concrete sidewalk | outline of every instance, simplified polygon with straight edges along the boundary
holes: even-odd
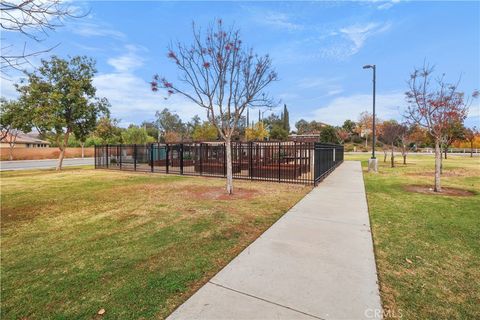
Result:
[[[366,319],[380,318],[381,307],[366,198],[360,162],[346,161],[311,192],[181,306],[170,315],[168,319]]]

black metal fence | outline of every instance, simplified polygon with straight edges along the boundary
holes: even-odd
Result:
[[[307,142],[232,142],[232,169],[234,178],[241,179],[272,181],[291,183],[316,184],[337,167],[343,160],[344,151],[343,146],[339,145]],[[206,143],[162,144],[157,143],[144,145],[105,145],[95,146],[95,168],[167,173],[174,174],[222,177],[226,177],[226,149],[224,143],[211,142]]]

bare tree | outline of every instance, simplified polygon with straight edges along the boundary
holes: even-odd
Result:
[[[63,19],[70,17],[77,18],[84,15],[77,16],[70,5],[63,4],[61,0],[52,0],[44,1],[38,0],[6,1],[2,0],[0,3],[0,25],[3,32],[13,32],[24,36],[36,42],[41,42],[48,36],[48,32],[58,27],[63,26]],[[43,50],[32,51],[27,49],[27,42],[24,42],[23,48],[16,48],[11,44],[6,43],[5,39],[2,37],[1,58],[0,71],[3,76],[7,76],[8,70],[23,70],[25,66],[30,64],[29,59],[33,57],[50,51],[55,48],[58,44]]]
[[[441,151],[440,146],[445,135],[445,131],[449,124],[453,121],[463,122],[467,115],[470,99],[465,99],[463,92],[457,91],[459,83],[446,83],[444,75],[432,80],[434,68],[425,63],[423,67],[414,70],[410,77],[409,83],[409,91],[406,92],[406,100],[408,104],[405,116],[410,123],[419,125],[427,130],[429,134],[433,137],[435,145],[435,180],[434,192],[441,192],[441,183],[440,179],[441,163]],[[479,94],[475,91],[472,96],[475,97]]]
[[[176,64],[180,74],[180,80],[184,85],[174,84],[156,75],[151,83],[152,90],[157,92],[159,88],[166,89],[169,95],[180,94],[206,110],[208,120],[215,126],[226,147],[227,175],[227,182],[226,189],[229,194],[233,193],[233,183],[231,145],[231,139],[236,130],[239,120],[247,107],[269,107],[273,104],[264,91],[269,84],[277,79],[277,75],[272,66],[270,56],[261,56],[254,54],[252,49],[244,48],[239,32],[232,27],[226,29],[220,19],[215,24],[209,27],[204,35],[193,24],[193,43],[189,45],[179,43],[175,46],[171,46],[167,56]]]

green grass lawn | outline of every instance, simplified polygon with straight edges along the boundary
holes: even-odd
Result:
[[[224,179],[107,171],[78,168],[57,173],[50,170],[1,172],[1,319],[82,319],[95,318],[101,307],[106,310],[103,319],[144,319],[165,317],[273,223],[312,188],[308,187],[262,182],[235,181],[236,193],[232,198],[224,196]]]
[[[401,164],[401,157],[397,157],[397,168],[390,168],[388,162],[383,164],[383,154],[379,161],[379,174],[364,172],[370,214],[383,304],[387,318],[397,318],[401,315],[403,319],[480,319],[480,158],[450,156],[444,163],[443,186],[465,189],[474,192],[474,196],[467,197],[420,194],[406,191],[405,187],[409,185],[433,185],[434,156],[409,156],[407,166]],[[345,160],[362,160],[362,165],[366,171],[368,155],[355,156],[347,155]]]

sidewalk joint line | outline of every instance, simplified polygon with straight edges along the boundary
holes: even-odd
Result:
[[[327,320],[318,316],[307,313],[300,310],[289,307],[263,298],[233,289],[211,281],[208,282],[214,285],[234,292],[251,297],[252,298],[260,300],[280,307],[288,309],[292,311],[306,315],[316,319],[325,320]]]
[[[312,217],[304,216],[295,216],[295,218],[298,218],[305,219],[313,221],[326,222],[342,224],[354,226],[367,226],[363,223],[357,223],[341,221],[333,220],[329,219]]]

